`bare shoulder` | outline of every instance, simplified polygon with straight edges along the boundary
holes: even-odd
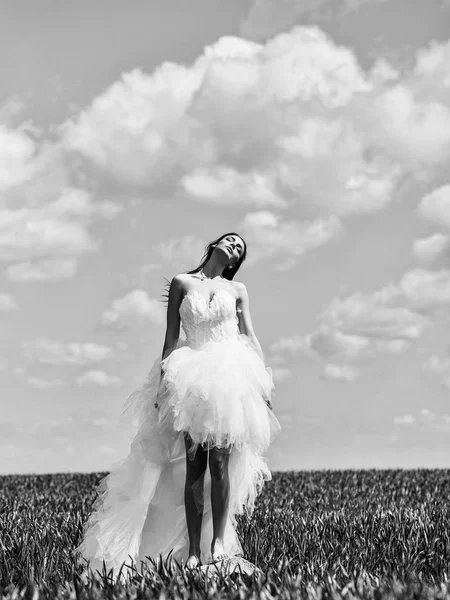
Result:
[[[181,302],[186,289],[186,285],[185,281],[184,274],[176,274],[171,280],[169,288],[169,307],[172,303],[174,306],[178,306]]]
[[[246,294],[247,292],[247,290],[245,284],[241,282],[235,281],[233,281],[233,284],[239,298],[242,294]]]
[[[186,294],[194,287],[193,280],[194,279],[191,274],[187,273],[179,273],[173,278],[175,289],[177,290],[177,294],[180,304]]]
[[[190,277],[189,274],[183,273],[178,273],[180,274],[175,275],[172,280],[177,288],[181,290],[185,290]]]
[[[246,305],[248,304],[248,294],[247,289],[244,283],[240,282],[233,282],[234,288],[236,295],[236,300],[238,309],[242,308],[243,304]]]

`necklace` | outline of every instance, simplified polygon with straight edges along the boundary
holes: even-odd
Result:
[[[211,278],[205,275],[202,269],[199,273],[201,277],[201,281],[203,281],[205,279],[211,279]],[[222,278],[223,280],[223,276],[219,276]]]

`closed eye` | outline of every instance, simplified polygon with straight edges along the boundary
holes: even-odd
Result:
[[[243,249],[241,244],[239,242],[237,245],[241,251]],[[227,238],[228,240],[235,241],[233,238]]]

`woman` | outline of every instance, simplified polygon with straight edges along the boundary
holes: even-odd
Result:
[[[138,430],[127,457],[113,465],[111,472],[99,483],[98,496],[83,532],[83,540],[77,549],[89,563],[89,569],[102,571],[103,560],[108,569],[119,569],[125,560],[144,561],[145,557],[164,558],[170,555],[190,568],[201,566],[203,554],[210,563],[243,554],[236,532],[236,515],[246,512],[249,517],[264,482],[272,478],[263,455],[281,426],[273,413],[270,399],[274,387],[270,369],[265,367],[263,353],[252,327],[248,295],[244,284],[232,280],[246,256],[246,243],[237,233],[227,233],[208,245],[203,261],[195,270],[173,277],[168,293],[167,326],[162,357],[154,362],[144,386],[129,396],[125,410],[131,409],[137,420]],[[180,341],[180,323],[187,338]]]

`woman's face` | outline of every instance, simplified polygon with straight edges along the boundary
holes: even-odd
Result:
[[[229,263],[232,264],[236,263],[241,257],[244,252],[244,242],[239,236],[235,235],[227,235],[218,243],[217,248],[219,248],[226,254],[229,259]]]

